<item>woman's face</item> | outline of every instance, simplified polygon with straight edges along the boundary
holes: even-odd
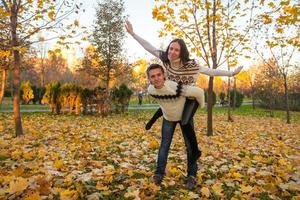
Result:
[[[180,46],[178,42],[174,42],[170,44],[168,52],[168,59],[171,61],[173,61],[179,58],[180,56],[180,50],[181,52]]]

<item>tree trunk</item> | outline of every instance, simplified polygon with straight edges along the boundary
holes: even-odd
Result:
[[[2,80],[0,94],[0,104],[1,106],[3,101],[6,85],[7,77],[7,73],[8,69],[3,69],[2,76]]]
[[[214,77],[210,77],[209,79],[208,96],[208,103],[207,110],[208,108],[207,119],[207,134],[208,136],[212,136],[213,134],[213,120],[212,116],[213,100],[213,83]],[[211,51],[212,63],[213,69],[216,69],[218,67],[217,62],[217,47],[216,28],[216,18],[215,20],[216,12],[216,1],[214,0],[213,3],[213,10],[212,17],[213,15],[212,28],[212,41],[211,39],[212,45]]]
[[[22,123],[21,119],[20,108],[20,53],[18,49],[14,49],[13,52],[13,103],[14,120],[15,124],[15,132],[16,136],[24,135],[23,134]],[[17,33],[17,4],[18,3],[14,2],[11,7],[11,14],[10,18],[11,28],[11,43],[12,47],[18,48],[19,47]]]
[[[287,78],[285,74],[284,77],[284,84],[285,94],[286,110],[287,124],[290,124],[290,115],[289,102],[288,91]]]
[[[233,99],[233,110],[235,110],[236,104],[236,79],[234,76],[234,85],[233,89],[234,87],[233,92],[233,96],[234,94]]]
[[[254,89],[251,90],[252,106],[253,110],[255,109],[255,100],[254,93]]]
[[[213,120],[212,116],[213,100],[213,83],[214,77],[210,77],[209,80],[208,94],[207,99],[207,134],[208,136],[212,136],[213,134]]]
[[[230,77],[228,77],[228,87],[227,94],[228,98],[227,96],[228,101],[228,105],[227,103],[228,109],[228,114],[227,121],[229,122],[233,122],[234,121],[232,116],[231,113],[231,109],[230,102],[231,104],[230,95],[230,86],[231,88],[230,81]]]
[[[45,83],[45,75],[44,62],[44,58],[42,58],[41,63],[41,78],[40,76],[41,80],[41,87],[44,87]]]

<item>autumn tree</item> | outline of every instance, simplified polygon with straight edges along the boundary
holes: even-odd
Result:
[[[45,81],[44,79],[45,84],[48,84],[54,81],[57,81],[62,83],[65,82],[69,82],[63,80],[63,76],[68,70],[67,60],[59,53],[58,53],[53,52],[49,53],[48,57],[45,61],[44,66],[45,67],[44,71],[45,75]]]
[[[132,70],[132,73],[134,81],[132,83],[132,87],[137,90],[144,90],[144,92],[147,88],[148,82],[146,75],[146,71],[147,67],[149,64],[146,59],[139,59],[132,63],[133,72]]]
[[[261,105],[268,108],[270,113],[270,116],[273,117],[274,115],[274,110],[277,102],[281,94],[283,94],[284,90],[283,86],[280,82],[280,73],[274,62],[275,61],[270,60],[269,59],[268,64],[263,63],[259,65],[258,70],[255,77],[254,83],[256,92],[256,96],[258,99]]]
[[[8,45],[9,35],[9,31],[6,29],[4,29],[4,26],[1,22],[0,25],[0,70],[1,76],[0,74],[1,79],[0,98],[0,104],[1,106],[4,96],[4,92],[5,92],[8,74],[8,73],[10,66],[12,56],[9,50]],[[8,21],[7,17],[5,17],[0,11],[0,20],[4,20]],[[1,6],[1,1],[0,4]]]
[[[47,56],[48,50],[47,45],[45,43],[41,42],[42,43],[38,44],[37,50],[37,54],[39,59],[39,68],[40,84],[38,84],[42,87],[46,86],[45,85],[45,61]]]
[[[284,88],[285,99],[286,109],[286,122],[290,123],[289,93],[288,77],[294,66],[295,66],[296,57],[297,53],[299,58],[300,42],[300,23],[299,16],[300,12],[299,1],[295,0],[283,0],[281,1],[267,1],[262,3],[268,3],[266,13],[261,15],[261,24],[257,28],[263,32],[257,32],[256,36],[257,40],[255,49],[258,54],[263,62],[271,68],[276,67],[280,75],[280,79]],[[271,67],[270,63],[275,64]],[[272,62],[268,62],[271,58]]]
[[[116,68],[112,70],[112,76],[111,80],[110,87],[114,87],[114,86],[118,87],[122,85],[123,84],[128,85],[134,80],[133,75],[132,68],[131,64],[129,64],[127,59],[123,58],[119,59],[118,59],[115,64],[116,64]]]
[[[153,10],[153,18],[164,23],[164,27],[159,36],[171,35],[185,39],[191,51],[195,53],[201,59],[201,63],[207,67],[215,69],[222,65],[235,66],[238,64],[237,59],[247,48],[247,43],[249,40],[249,31],[254,23],[253,16],[253,9],[258,8],[255,1],[225,1],[215,0],[211,1],[205,0],[193,0],[189,1],[185,0],[157,0],[155,8]],[[208,85],[208,102],[207,109],[208,113],[207,122],[207,131],[208,135],[212,135],[212,98],[214,77],[210,77]]]
[[[1,105],[3,100],[6,87],[6,85],[8,77],[8,73],[10,66],[10,62],[11,56],[9,51],[1,50],[0,48],[0,64],[1,80],[0,97],[0,105]]]
[[[252,101],[252,108],[255,109],[255,88],[254,82],[257,71],[257,66],[253,65],[248,69],[242,72],[236,76],[237,80],[237,88],[242,91],[246,94],[248,95],[250,94]]]
[[[91,45],[87,47],[84,52],[84,56],[76,68],[77,73],[78,72],[84,72],[91,76],[92,77],[99,78],[100,74],[100,58],[99,54],[94,46]]]
[[[221,92],[225,92],[227,87],[227,86],[224,81],[223,81],[221,77],[215,77],[214,81],[214,85],[213,90],[218,96]]]
[[[93,43],[96,48],[100,58],[98,65],[99,72],[102,76],[104,83],[105,88],[109,90],[110,86],[110,82],[114,71],[117,71],[118,63],[122,55],[122,48],[123,42],[125,35],[124,28],[124,22],[125,18],[124,11],[124,2],[121,0],[115,0],[111,1],[105,0],[98,3],[96,10],[96,20],[95,22],[92,40]]]
[[[69,35],[75,34],[77,30],[70,30],[79,25],[77,20],[72,24],[62,23],[65,19],[73,13],[78,11],[79,7],[74,0],[45,1],[41,0],[37,1],[27,0],[0,0],[0,20],[1,28],[8,30],[10,36],[7,41],[0,42],[1,44],[9,48],[13,56],[13,61],[12,65],[13,71],[13,107],[15,126],[15,132],[17,136],[22,135],[23,133],[20,110],[20,76],[21,54],[26,51],[26,47],[34,43],[59,37],[64,45],[64,39],[69,37]],[[49,34],[49,38],[35,38],[36,35],[43,31],[47,31],[47,33],[53,32],[54,35]]]

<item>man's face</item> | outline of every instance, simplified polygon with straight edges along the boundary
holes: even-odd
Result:
[[[150,83],[154,85],[154,87],[159,89],[163,87],[164,85],[165,79],[164,74],[160,68],[155,68],[157,69],[153,69],[149,71],[149,77]]]

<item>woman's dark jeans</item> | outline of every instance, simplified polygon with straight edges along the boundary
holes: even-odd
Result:
[[[160,148],[158,153],[156,174],[162,176],[166,175],[165,174],[165,170],[167,162],[168,154],[169,150],[172,140],[176,125],[180,122],[167,121],[164,117],[163,121],[162,128],[162,134]],[[184,139],[187,152],[187,158],[188,162],[187,173],[188,176],[196,176],[198,168],[197,166],[197,162],[190,162],[191,159],[193,155],[193,151],[192,145],[197,145],[197,142],[194,129],[193,126],[193,121],[192,119],[189,123],[184,126],[180,124],[180,125]],[[193,139],[187,139],[192,136]],[[197,150],[199,151],[198,148],[197,146]],[[193,141],[193,142],[189,142],[189,141]],[[194,141],[195,144],[193,144]]]

